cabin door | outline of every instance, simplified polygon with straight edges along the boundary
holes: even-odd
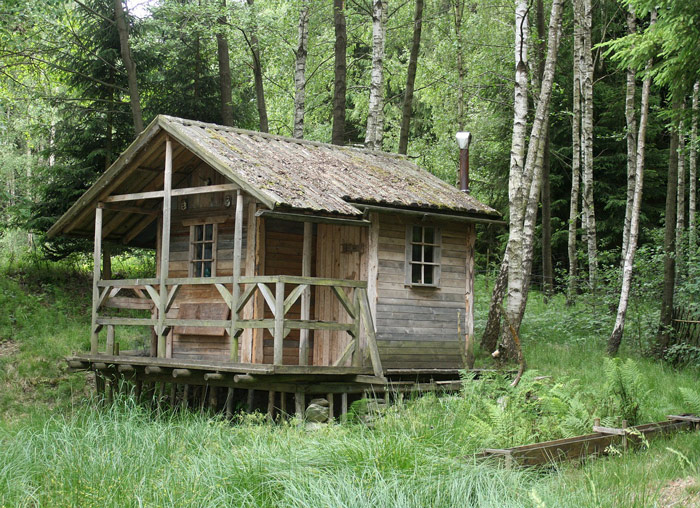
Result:
[[[316,250],[316,277],[325,278],[359,280],[366,280],[367,228],[356,226],[340,226],[329,224],[318,224]],[[351,338],[346,331],[327,331],[315,330],[314,334],[313,349],[313,365],[331,366],[342,354]],[[351,319],[330,287],[315,287],[315,307],[317,320],[350,323]],[[352,289],[344,288],[349,297],[353,297]]]

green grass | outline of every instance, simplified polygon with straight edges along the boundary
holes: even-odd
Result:
[[[700,436],[691,432],[653,441],[648,449],[576,464],[565,464],[545,470],[506,471],[496,465],[476,462],[472,455],[483,447],[505,447],[586,432],[595,416],[615,425],[632,413],[639,423],[662,419],[671,412],[700,411],[700,390],[697,369],[678,370],[639,355],[650,341],[654,301],[632,323],[620,361],[608,361],[603,353],[613,317],[607,306],[584,299],[570,308],[559,297],[545,304],[540,294],[533,293],[521,332],[529,369],[517,389],[510,388],[508,375],[494,375],[481,380],[466,380],[460,395],[439,397],[428,395],[393,406],[371,429],[357,422],[311,430],[294,422],[272,426],[256,415],[245,416],[234,424],[197,414],[156,414],[123,398],[106,410],[95,405],[85,374],[67,374],[61,357],[88,346],[90,286],[82,264],[45,265],[14,263],[0,278],[0,476],[0,507],[127,506],[397,507],[514,506],[617,506],[642,507],[658,505],[662,488],[672,480],[689,477],[700,479]],[[489,296],[481,283],[478,288],[477,325],[482,327]],[[479,365],[491,366],[487,354],[480,355]],[[697,486],[691,485],[683,495],[697,493]]]

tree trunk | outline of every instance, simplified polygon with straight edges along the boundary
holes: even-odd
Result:
[[[685,141],[684,122],[680,119],[678,130],[678,167],[677,198],[675,242],[676,248],[676,285],[680,282],[682,276],[685,271],[684,253],[683,244],[683,235],[685,228],[685,196],[686,184],[685,153],[686,145]],[[681,107],[681,115],[685,110],[685,100],[683,100]]]
[[[464,85],[465,71],[463,61],[463,46],[461,28],[465,4],[465,0],[454,0],[454,23],[456,42],[456,59],[458,75],[457,98],[457,125],[459,131],[464,131],[464,126],[465,103],[464,100]]]
[[[591,0],[582,0],[583,13],[582,38],[583,67],[581,71],[583,103],[582,112],[581,147],[583,166],[583,206],[586,217],[586,228],[589,276],[589,285],[591,290],[595,291],[597,276],[597,265],[596,226],[593,185],[593,69],[592,46],[592,9]]]
[[[554,78],[561,26],[563,0],[553,0],[549,28],[547,57],[534,119],[531,130],[526,160],[522,178],[518,179],[522,190],[521,201],[515,204],[519,209],[511,208],[509,244],[508,297],[506,309],[508,328],[512,326],[516,332],[519,330],[526,305],[534,250],[534,238],[537,212],[540,194],[541,176],[545,143],[543,137],[547,128],[550,102]],[[507,358],[515,358],[518,353],[511,332],[507,330],[502,336]],[[518,221],[514,223],[514,215]]]
[[[253,68],[257,107],[259,115],[259,127],[261,132],[269,132],[268,120],[265,99],[263,81],[263,75],[259,44],[257,36],[257,27],[254,21],[250,28],[250,32],[248,44],[251,51],[253,62]],[[247,4],[252,8],[254,4],[254,0],[247,0]],[[253,17],[256,14],[252,13]]]
[[[635,191],[635,180],[637,171],[636,156],[638,149],[636,138],[635,94],[636,90],[636,75],[635,71],[632,67],[628,67],[627,72],[627,80],[625,104],[625,112],[627,132],[626,138],[627,142],[627,185],[626,206],[623,233],[623,240],[621,258],[623,266],[625,261],[630,232],[633,203]],[[627,15],[627,20],[628,34],[632,34],[636,33],[636,18],[634,8],[630,6]]]
[[[398,152],[401,154],[407,154],[412,105],[421,38],[423,9],[424,0],[416,0],[415,8],[413,37],[407,72],[407,78],[402,109],[402,116]]]
[[[500,332],[501,322],[502,304],[508,285],[508,269],[507,248],[504,254],[504,258],[501,264],[498,275],[495,281],[489,308],[488,317],[484,333],[480,342],[481,348],[486,351],[493,352],[498,348],[498,341]]]
[[[122,60],[126,69],[131,108],[135,134],[136,136],[142,132],[144,127],[143,122],[139,91],[137,81],[136,66],[132,58],[129,41],[129,34],[128,27],[125,16],[124,7],[121,0],[114,0],[115,19],[120,41],[121,52]]]
[[[370,93],[365,142],[366,148],[381,150],[383,131],[383,97],[384,71],[383,66],[385,50],[385,22],[388,0],[373,0],[373,50]]]
[[[335,56],[333,111],[332,143],[338,145],[344,145],[345,141],[346,86],[346,48],[347,44],[346,23],[344,8],[344,0],[334,0],[335,47],[334,48]]]
[[[639,131],[636,137],[635,164],[635,174],[632,179],[634,181],[632,206],[629,217],[630,221],[627,243],[627,248],[623,250],[623,269],[621,290],[615,325],[608,341],[607,350],[610,355],[614,355],[618,353],[624,331],[626,312],[628,306],[630,289],[633,272],[634,260],[637,248],[645,162],[645,140],[648,118],[651,78],[648,74],[643,81],[640,112]],[[634,94],[630,105],[626,100],[626,111],[631,106],[632,114],[632,121],[634,121]],[[627,91],[629,100],[630,84],[630,77],[628,68],[628,76]],[[656,16],[654,11],[650,22],[655,23]],[[647,71],[652,67],[651,59],[647,65]],[[631,123],[629,114],[627,120],[628,130]],[[633,86],[634,88],[634,76],[632,76]]]
[[[217,44],[217,50],[219,73],[219,78],[221,101],[221,120],[223,125],[234,126],[233,110],[232,87],[228,41],[225,32],[222,30],[216,34]],[[218,23],[225,28],[227,21],[225,14],[218,18]],[[221,5],[224,10],[226,9],[226,0],[222,0]]]
[[[297,48],[295,54],[295,87],[294,116],[293,137],[298,138],[303,138],[304,134],[305,98],[305,93],[306,79],[305,74],[308,49],[309,4],[309,0],[303,0],[299,13],[299,19]]]
[[[580,76],[581,34],[580,18],[578,7],[580,2],[575,1],[574,6],[573,74],[572,123],[572,177],[568,234],[568,247],[569,269],[567,296],[567,303],[572,304],[578,289],[577,227],[579,214],[579,203],[581,172],[580,164],[581,160],[581,85]]]
[[[665,210],[664,245],[664,280],[660,320],[660,324],[656,340],[657,352],[662,353],[669,346],[671,337],[671,330],[675,284],[675,236],[676,214],[676,201],[678,177],[678,159],[677,155],[678,145],[678,127],[672,127],[669,152],[666,204]],[[680,109],[682,101],[680,93],[676,92],[673,99],[673,110],[676,114]]]
[[[700,81],[696,81],[693,89],[692,106],[692,116],[689,158],[689,253],[694,259],[696,254],[697,242],[696,202],[697,196],[697,164],[698,142],[698,121],[699,109]]]

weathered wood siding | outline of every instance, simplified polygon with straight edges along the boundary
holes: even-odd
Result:
[[[466,256],[467,231],[474,231],[465,225],[445,222],[432,224],[421,223],[386,214],[379,214],[376,320],[378,345],[384,367],[427,368],[463,367],[463,342],[458,338],[458,319],[465,320]],[[442,239],[440,288],[421,288],[407,286],[405,281],[406,245],[406,224],[436,225],[440,228]]]

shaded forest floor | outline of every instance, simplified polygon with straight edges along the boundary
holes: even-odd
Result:
[[[595,416],[615,426],[624,418],[635,424],[658,420],[673,412],[700,412],[700,389],[697,369],[679,370],[642,356],[653,325],[655,301],[633,307],[622,359],[613,362],[604,356],[604,345],[615,315],[603,299],[583,298],[570,308],[557,296],[546,304],[539,293],[532,294],[522,333],[529,369],[517,389],[509,388],[509,377],[497,374],[481,380],[466,379],[460,395],[438,397],[428,395],[393,406],[370,428],[358,421],[311,430],[295,421],[271,426],[259,415],[243,415],[235,425],[208,415],[153,413],[122,398],[110,409],[97,409],[87,374],[67,374],[63,356],[88,347],[90,282],[81,264],[5,262],[0,275],[0,506],[368,506],[377,507],[414,506],[700,506],[700,434],[687,433],[650,442],[649,449],[536,471],[507,471],[491,464],[476,463],[472,455],[483,447],[505,447],[588,432]],[[483,278],[478,283],[477,332],[483,328],[489,296]],[[492,366],[487,354],[478,355],[480,366]]]

